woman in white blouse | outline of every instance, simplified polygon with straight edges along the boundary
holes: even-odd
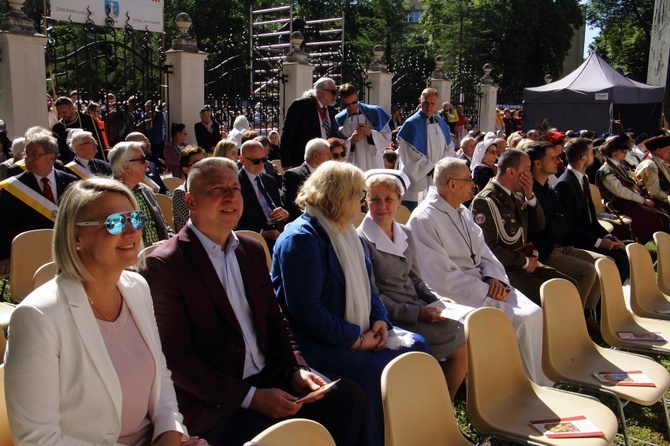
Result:
[[[18,306],[11,319],[5,363],[5,387],[10,426],[15,445],[194,445],[207,443],[194,437],[189,438],[178,409],[173,386],[161,349],[148,286],[142,277],[124,269],[135,264],[141,247],[144,216],[138,208],[131,191],[114,179],[92,178],[73,184],[63,197],[54,228],[53,255],[59,272],[56,278],[34,291]]]

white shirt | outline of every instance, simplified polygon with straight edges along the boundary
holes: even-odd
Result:
[[[261,372],[265,365],[265,359],[263,353],[259,350],[256,334],[253,326],[251,309],[247,300],[241,273],[234,251],[240,242],[233,231],[229,236],[225,251],[195,227],[190,218],[187,224],[194,232],[203,246],[222,284],[242,331],[245,344],[245,355],[243,379]],[[248,408],[256,388],[252,387],[242,403],[241,408]]]
[[[58,203],[58,196],[55,177],[55,173],[53,167],[50,173],[46,177],[49,181],[54,198],[56,203]],[[41,192],[43,193],[44,189],[44,185],[42,182],[43,177],[33,173],[36,179]]]

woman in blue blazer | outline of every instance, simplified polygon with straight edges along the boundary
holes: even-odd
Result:
[[[370,262],[364,255],[362,243],[352,224],[365,197],[365,179],[361,170],[349,164],[330,161],[321,165],[304,184],[296,201],[305,211],[278,239],[274,249],[272,279],[281,306],[289,322],[301,352],[307,361],[319,370],[349,377],[358,382],[366,391],[367,418],[364,431],[366,445],[380,446],[384,444],[384,428],[379,377],[387,363],[404,352],[414,350],[429,352],[429,347],[422,337],[392,326],[382,302],[373,290],[370,280]]]

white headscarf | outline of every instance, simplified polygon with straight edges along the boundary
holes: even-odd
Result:
[[[484,156],[487,150],[490,146],[495,144],[493,139],[486,139],[479,143],[478,143],[473,154],[471,164],[471,171],[473,171],[476,166],[481,164]]]

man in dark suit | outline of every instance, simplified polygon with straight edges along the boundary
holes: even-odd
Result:
[[[111,176],[112,172],[108,162],[94,158],[97,151],[97,143],[92,134],[86,131],[73,131],[69,145],[70,149],[75,153],[75,157],[73,161],[65,165],[65,168],[78,177],[85,179],[92,175]]]
[[[284,207],[289,213],[289,221],[293,221],[301,215],[301,210],[295,203],[296,198],[302,185],[315,169],[324,162],[332,159],[332,155],[329,147],[328,141],[321,138],[314,138],[307,143],[305,151],[305,161],[299,166],[285,171],[283,177],[283,201]]]
[[[151,289],[159,331],[168,366],[171,370],[179,406],[191,433],[219,445],[240,445],[274,423],[276,419],[298,416],[313,419],[325,425],[339,445],[356,445],[363,419],[363,402],[360,388],[345,378],[322,398],[296,403],[296,396],[319,388],[326,382],[310,371],[295,345],[287,323],[278,306],[261,246],[251,238],[235,235],[233,230],[242,214],[243,203],[235,162],[219,157],[202,160],[189,171],[189,191],[184,195],[190,211],[190,220],[178,235],[156,249],[148,258],[144,275]]]
[[[335,111],[334,107],[337,97],[337,88],[334,80],[324,77],[316,81],[308,96],[293,101],[287,111],[283,126],[280,146],[281,166],[287,169],[300,165],[304,159],[304,154],[307,142],[314,138],[320,138],[327,139],[331,137],[341,137],[338,130],[338,125],[335,120]]]
[[[31,127],[26,133],[25,159],[26,171],[16,176],[7,179],[0,184],[0,274],[5,274],[9,272],[11,244],[15,236],[28,230],[53,228],[58,207],[58,200],[64,193],[68,185],[78,179],[74,176],[54,169],[54,164],[58,155],[58,143],[49,130],[39,127]]]
[[[266,240],[271,251],[275,241],[284,227],[290,213],[282,207],[277,184],[274,177],[263,172],[264,164],[267,159],[265,150],[260,142],[253,140],[249,140],[242,144],[239,160],[242,166],[238,173],[238,177],[241,187],[241,191],[244,202],[244,209],[238,224],[237,229],[249,230],[259,232]]]
[[[586,169],[593,163],[594,157],[591,139],[581,138],[574,138],[569,141],[565,149],[568,165],[565,171],[559,178],[554,187],[565,214],[571,216],[573,223],[570,231],[562,237],[561,244],[569,245],[603,254],[613,259],[618,268],[623,283],[629,275],[629,268],[628,259],[621,241],[607,232],[598,222],[588,183],[588,179],[585,175]]]

